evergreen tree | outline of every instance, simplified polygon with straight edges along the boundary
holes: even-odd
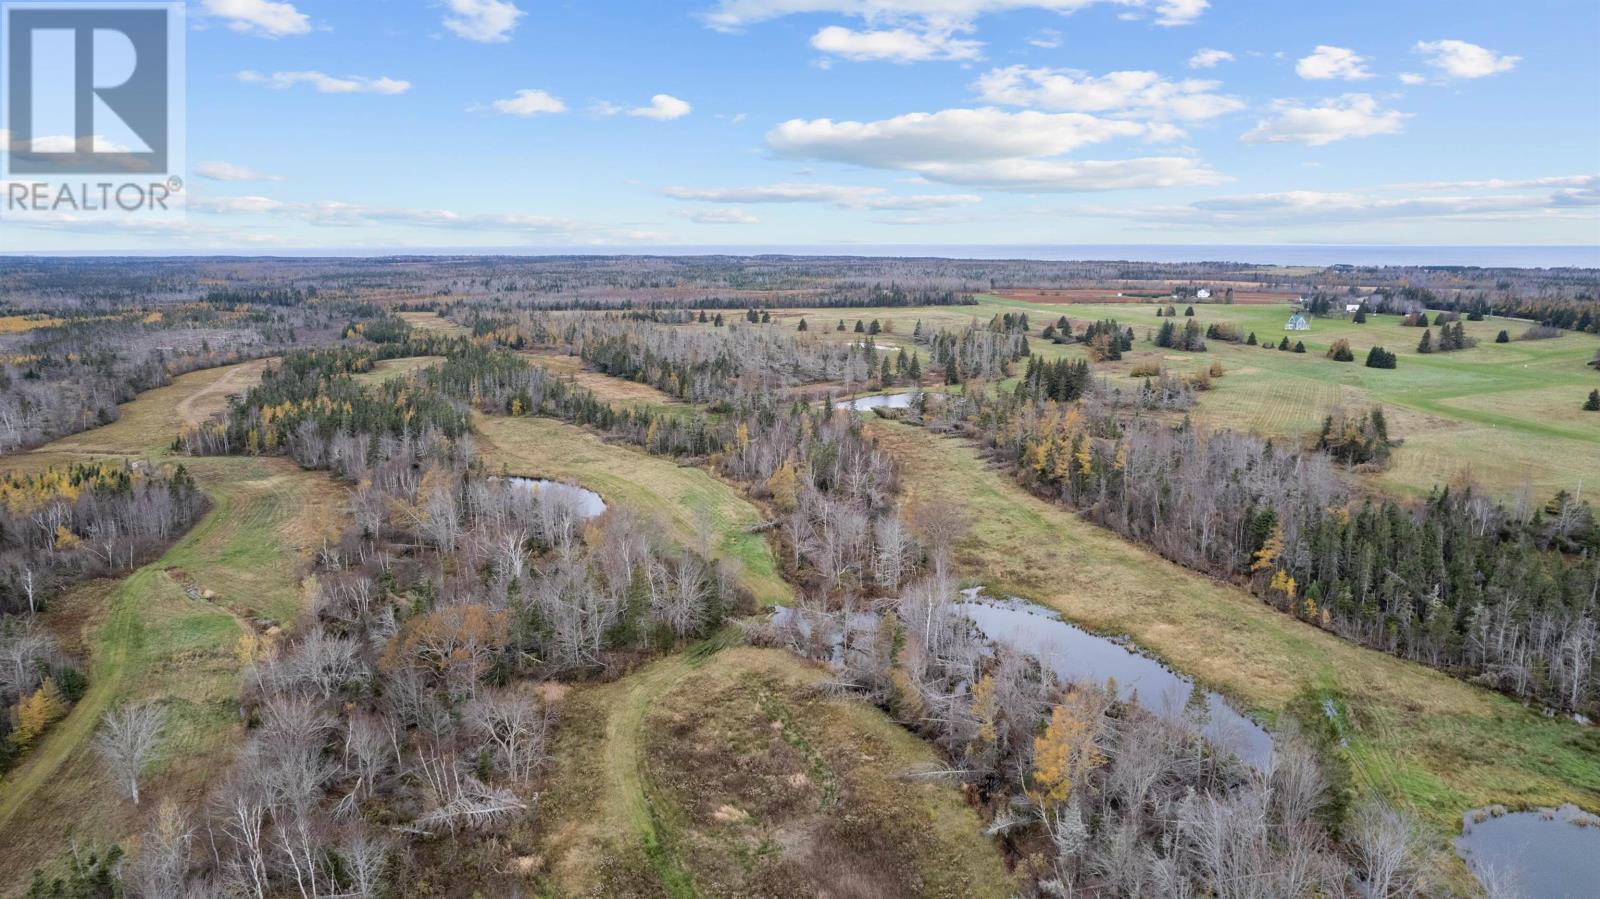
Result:
[[[1428,354],[1433,352],[1431,330],[1425,330],[1417,347],[1416,351],[1420,354]]]
[[[1292,351],[1298,354],[1303,354],[1307,352],[1303,341],[1296,341]]]
[[[1427,313],[1423,312],[1418,315],[1415,325],[1419,327],[1427,328],[1430,326],[1430,322]]]
[[[1584,411],[1600,411],[1600,389],[1596,389],[1591,391],[1585,403],[1582,407]]]
[[[881,331],[881,325],[878,319],[873,319],[867,329],[867,333],[874,336],[879,334]]]
[[[1254,346],[1258,345],[1258,340],[1256,334],[1252,331],[1249,335],[1246,341],[1246,345]]]
[[[1191,305],[1186,308],[1184,315],[1187,317],[1193,317],[1195,313],[1194,307]]]
[[[917,356],[913,354],[910,359],[907,369],[907,376],[914,385],[920,383],[922,374],[919,360]]]
[[[858,319],[854,327],[854,333],[866,333],[866,328],[864,322]]]
[[[1397,359],[1395,355],[1376,345],[1370,350],[1365,363],[1366,367],[1380,369],[1393,369],[1397,367]]]
[[[803,318],[801,318],[798,324],[797,329],[798,332],[805,332],[809,329],[806,320]]]
[[[840,319],[837,324],[836,331],[843,332],[846,330],[846,326],[844,320]]]
[[[1278,349],[1281,351],[1287,351],[1291,348],[1287,336],[1284,336],[1278,345]]]
[[[1499,344],[1505,344],[1510,342],[1509,334],[1507,330],[1500,330],[1495,338],[1495,342]]]
[[[1359,308],[1358,308],[1352,320],[1355,324],[1365,324],[1367,320],[1365,306],[1364,304]]]

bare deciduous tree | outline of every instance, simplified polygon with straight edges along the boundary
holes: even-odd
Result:
[[[157,705],[147,703],[125,705],[107,715],[102,723],[96,743],[97,749],[118,781],[128,792],[136,806],[140,801],[140,779],[145,768],[152,759],[159,744],[166,717],[164,710]]]

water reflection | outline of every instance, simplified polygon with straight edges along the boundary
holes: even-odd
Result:
[[[1175,718],[1183,715],[1196,687],[1193,681],[1116,640],[1092,634],[1065,621],[1052,611],[1019,599],[997,600],[984,596],[978,587],[963,591],[964,600],[956,607],[974,621],[987,638],[1040,658],[1063,680],[1103,682],[1114,678],[1119,693],[1125,700],[1136,695],[1141,705],[1155,712]],[[1255,768],[1265,770],[1271,766],[1273,747],[1271,735],[1255,721],[1237,711],[1219,693],[1204,691],[1203,733],[1213,744],[1227,749]]]
[[[597,517],[605,512],[607,507],[602,497],[597,493],[583,488],[546,479],[519,477],[510,477],[502,479],[514,488],[531,492],[543,500],[552,500],[575,508],[580,518],[589,519]]]
[[[1491,896],[1517,896],[1526,899],[1589,899],[1600,893],[1600,818],[1566,804],[1562,808],[1510,813],[1498,805],[1468,813],[1463,817],[1463,832],[1456,842],[1457,852],[1484,884]]]

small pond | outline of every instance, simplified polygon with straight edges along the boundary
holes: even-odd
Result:
[[[878,394],[859,397],[849,400],[843,400],[835,403],[835,409],[846,409],[859,412],[877,409],[904,409],[911,408],[915,393],[899,393],[897,394]]]
[[[607,507],[602,497],[597,493],[583,488],[546,479],[519,477],[510,477],[502,479],[516,489],[529,491],[540,497],[568,502],[585,519],[595,518],[604,513]]]
[[[1491,895],[1516,896],[1525,899],[1590,899],[1600,893],[1600,819],[1569,804],[1560,808],[1510,813],[1498,806],[1467,813],[1463,819],[1463,832],[1456,842],[1456,851],[1491,891]]]
[[[1195,687],[1193,681],[1117,640],[1093,634],[1067,622],[1051,610],[1019,599],[996,600],[983,595],[980,588],[969,588],[957,608],[973,620],[987,638],[1041,658],[1063,680],[1102,682],[1114,678],[1120,695],[1126,699],[1136,694],[1141,704],[1155,712],[1172,717],[1181,716]],[[1222,695],[1208,691],[1204,695],[1208,712],[1204,735],[1216,745],[1234,752],[1240,759],[1260,770],[1267,770],[1273,758],[1272,736],[1260,725],[1231,706]]]

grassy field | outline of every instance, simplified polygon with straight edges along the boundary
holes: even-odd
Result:
[[[1305,696],[1334,699],[1344,714],[1350,762],[1359,781],[1420,812],[1442,835],[1459,829],[1460,813],[1495,801],[1517,806],[1573,803],[1600,809],[1600,731],[1540,716],[1505,698],[1417,665],[1361,648],[1273,610],[1243,590],[1206,578],[1170,563],[1021,490],[1005,472],[987,466],[968,444],[881,420],[870,426],[900,464],[906,499],[953,503],[970,512],[978,524],[957,550],[961,574],[1055,608],[1079,624],[1104,633],[1122,634],[1270,719]]]
[[[710,526],[712,557],[736,561],[740,567],[740,582],[763,606],[791,601],[793,589],[782,579],[765,537],[750,530],[763,520],[758,510],[729,486],[703,470],[624,446],[606,443],[588,431],[550,419],[493,417],[475,416],[479,453],[491,472],[569,480],[598,493],[609,502],[625,505],[645,516],[660,519],[679,546],[697,547],[701,522]]]
[[[936,762],[933,751],[872,708],[847,699],[829,699],[812,688],[825,674],[782,651],[718,647],[715,641],[688,654],[661,660],[613,684],[580,688],[565,698],[551,781],[544,797],[540,865],[541,886],[551,894],[567,896],[761,896],[785,897],[894,895],[1004,897],[1015,890],[997,852],[982,833],[980,820],[952,786],[900,781],[898,774]]]
[[[593,392],[602,401],[622,406],[668,409],[687,409],[686,405],[652,386],[587,370],[579,356],[540,352],[527,352],[521,354],[531,362],[544,367],[555,374]]]
[[[420,370],[445,360],[443,356],[420,356],[383,360],[377,363],[372,371],[353,376],[357,382],[369,386],[377,386],[394,379],[408,376]]]
[[[209,513],[163,556],[122,581],[84,584],[54,602],[44,618],[69,646],[86,652],[91,689],[0,785],[0,895],[23,890],[32,868],[59,860],[71,834],[87,845],[117,840],[138,831],[160,796],[198,803],[208,782],[220,775],[241,729],[237,708],[241,663],[235,651],[239,639],[258,617],[289,624],[301,610],[307,586],[300,580],[306,559],[337,520],[340,495],[324,475],[304,472],[282,459],[212,458],[183,460],[212,502]],[[248,378],[251,364],[190,374],[123,407],[123,417],[112,425],[66,439],[0,464],[29,469],[111,454],[161,460],[177,424],[187,415],[202,414]],[[92,749],[92,735],[103,713],[127,700],[161,699],[170,714],[162,755],[151,775],[143,808],[131,807],[107,779]]]
[[[1220,362],[1227,372],[1199,401],[1192,418],[1214,426],[1252,430],[1270,436],[1299,440],[1338,405],[1355,412],[1381,403],[1390,417],[1391,433],[1405,442],[1377,483],[1403,494],[1424,494],[1435,485],[1467,476],[1504,497],[1529,484],[1539,500],[1561,489],[1575,490],[1581,477],[1600,475],[1600,414],[1578,411],[1589,391],[1600,386],[1600,373],[1586,366],[1600,347],[1600,337],[1572,332],[1553,340],[1493,343],[1501,328],[1517,337],[1529,324],[1501,319],[1465,323],[1468,334],[1480,340],[1473,350],[1422,355],[1415,352],[1422,329],[1401,326],[1398,316],[1371,315],[1363,326],[1342,318],[1312,319],[1310,332],[1284,332],[1288,305],[1195,305],[1199,324],[1230,323],[1275,345],[1284,336],[1306,342],[1306,355],[1211,340],[1207,354],[1189,354],[1160,350],[1144,339],[1159,326],[1154,304],[1049,304],[987,296],[976,306],[831,310],[786,310],[774,313],[774,320],[791,329],[802,316],[821,339],[860,339],[851,329],[857,319],[893,322],[893,331],[873,338],[879,345],[910,346],[911,331],[919,319],[927,327],[957,328],[1007,312],[1027,311],[1035,333],[1063,314],[1080,324],[1109,317],[1134,328],[1138,342],[1121,362],[1095,366],[1097,373],[1133,384],[1126,376],[1136,364],[1155,361],[1180,374]],[[1368,349],[1378,344],[1400,356],[1396,370],[1366,369],[1362,363]],[[1083,350],[1033,339],[1031,349],[1045,359],[1082,355]],[[1338,364],[1324,356],[1329,346],[1339,338],[1349,339],[1358,361]],[[831,330],[843,314],[847,332]]]
[[[435,332],[448,336],[461,336],[469,333],[468,329],[447,318],[443,318],[433,312],[424,311],[399,312],[399,317],[411,324],[413,328],[424,331]]]

